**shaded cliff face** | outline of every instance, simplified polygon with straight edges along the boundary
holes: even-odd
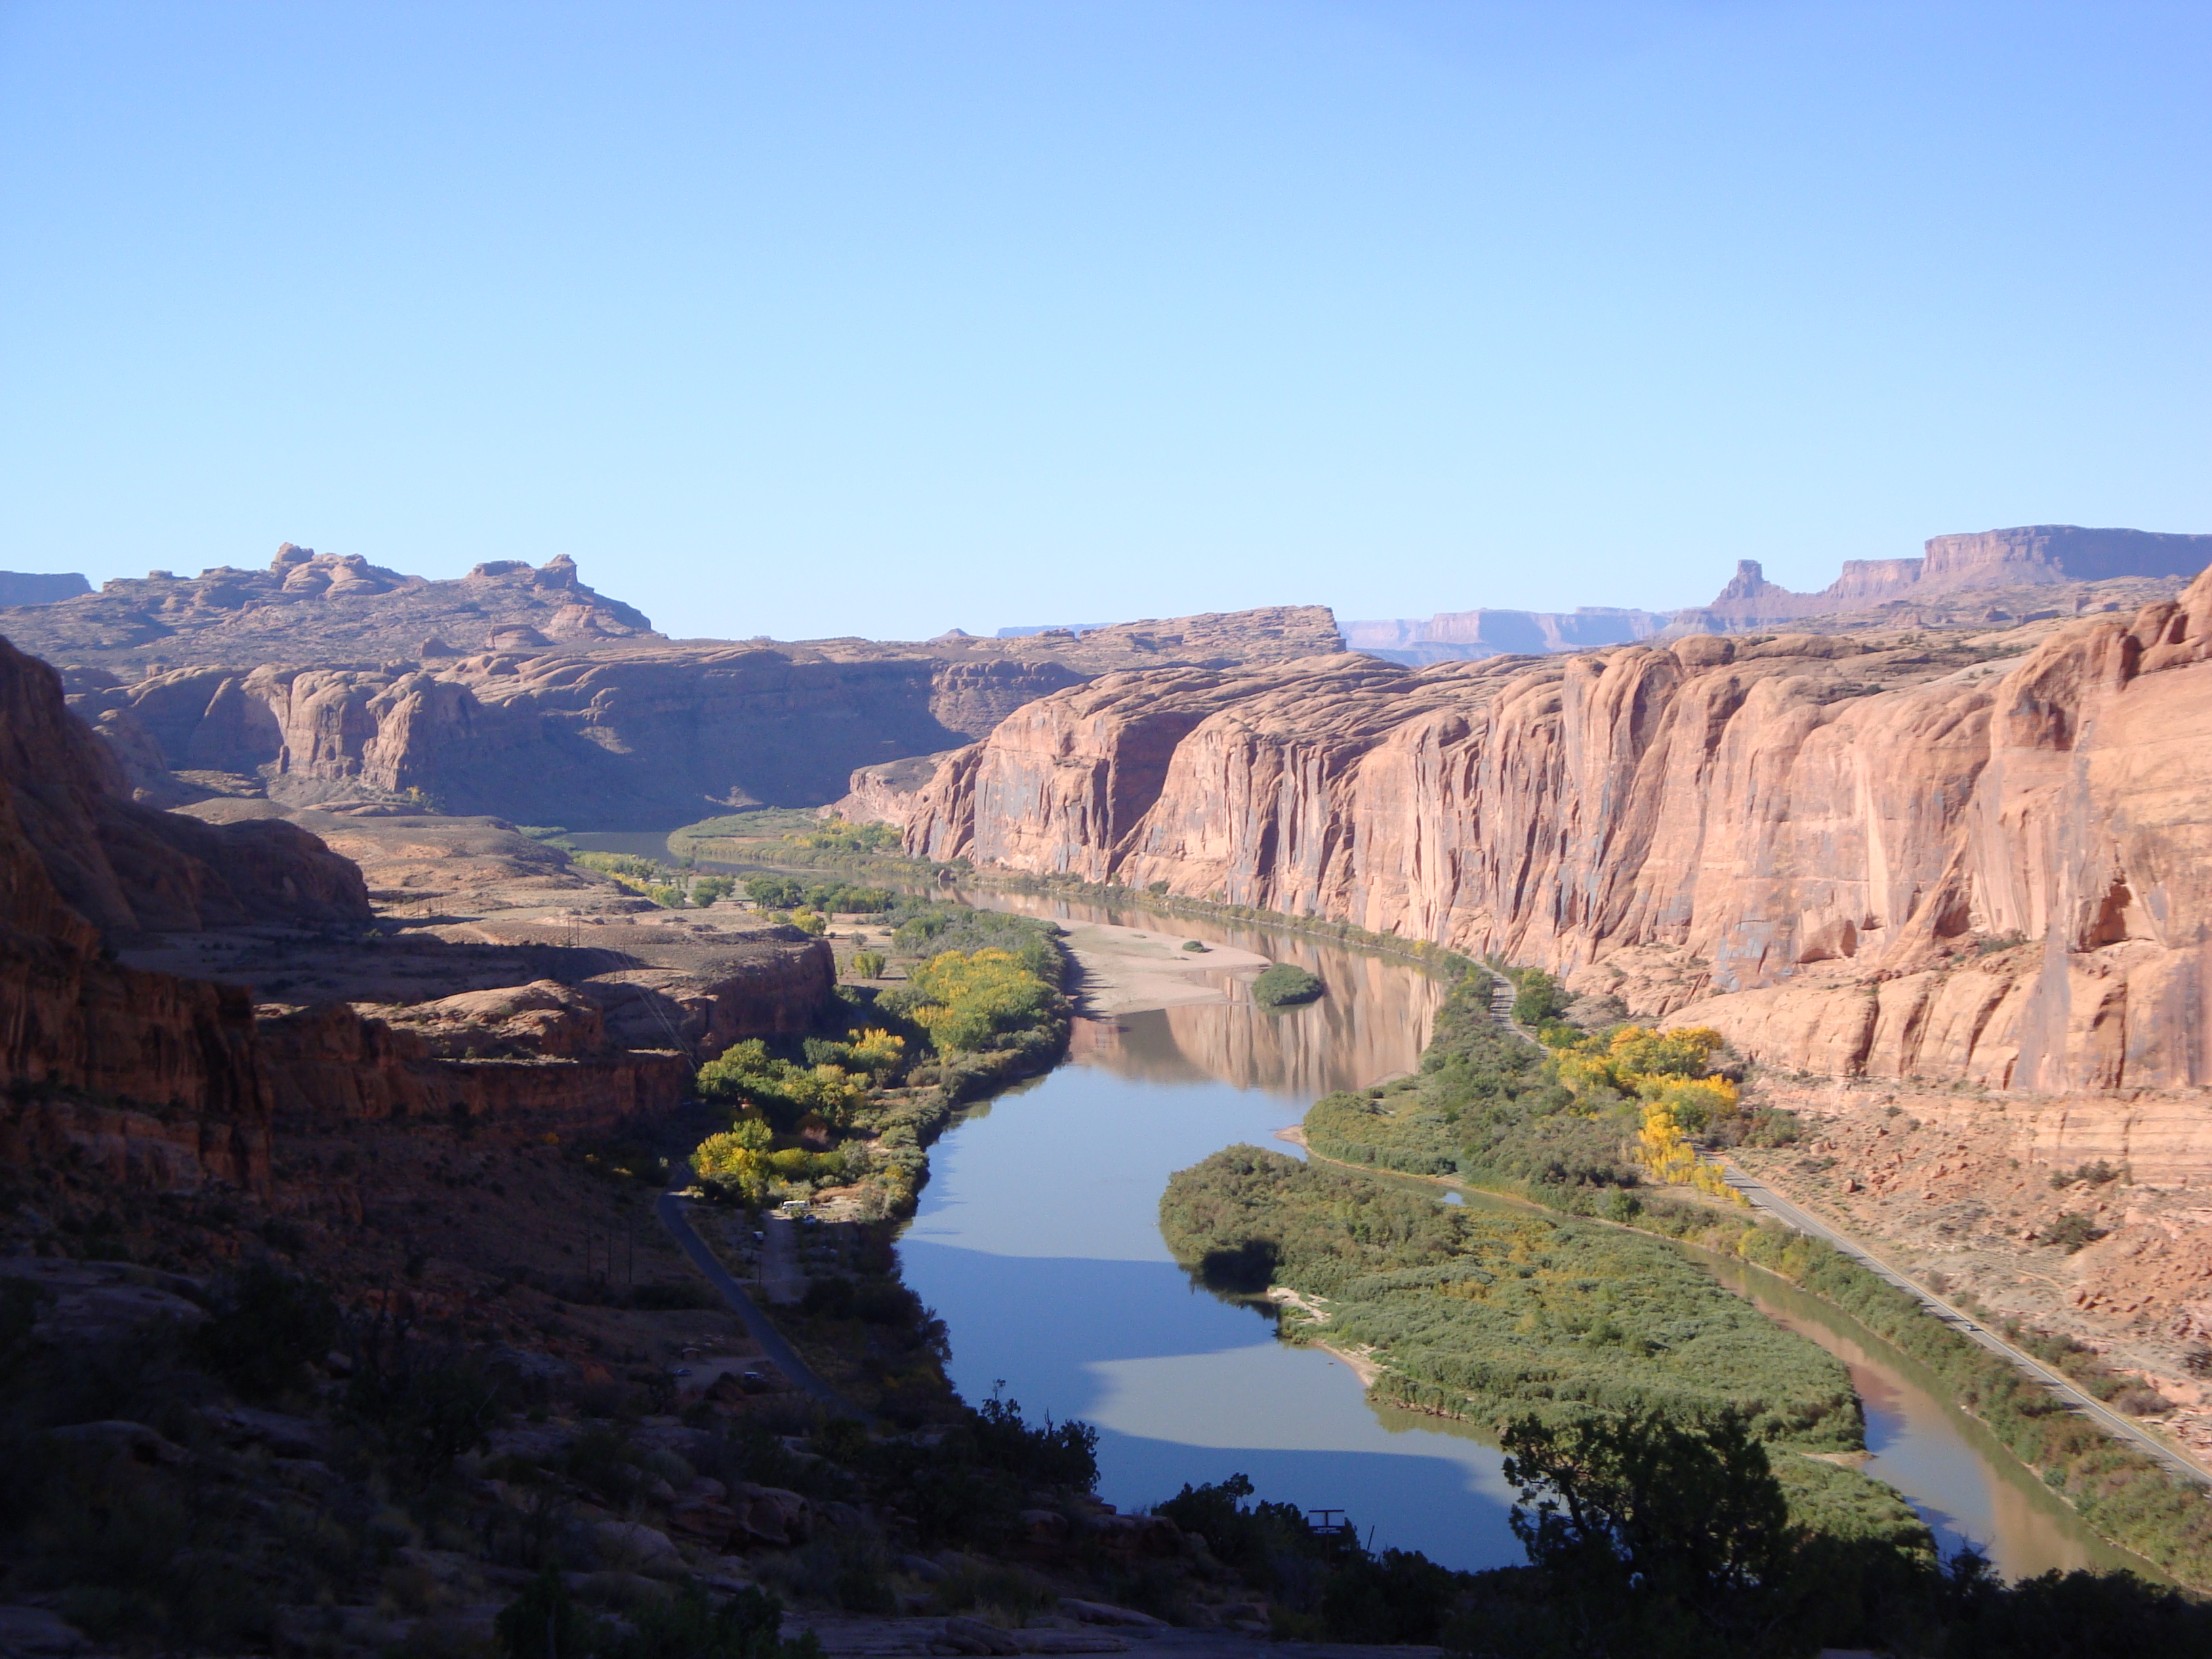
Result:
[[[125,1188],[190,1193],[210,1182],[266,1186],[273,1117],[308,1123],[390,1118],[465,1119],[536,1134],[674,1107],[688,1091],[694,1060],[742,1036],[804,1029],[830,995],[835,975],[827,945],[790,930],[647,927],[623,913],[644,906],[502,825],[441,820],[354,820],[309,814],[368,859],[401,902],[477,896],[514,921],[421,929],[376,927],[362,869],[303,827],[270,816],[218,822],[148,810],[126,799],[112,750],[69,714],[54,671],[0,641],[0,1164],[46,1167],[63,1162]],[[254,1004],[288,969],[294,979],[325,970],[374,995],[373,1012],[337,995],[307,1007]],[[540,981],[516,969],[542,958],[568,968],[579,984]],[[461,993],[416,1002],[442,979]],[[611,917],[580,912],[596,897],[615,906]]]
[[[290,823],[219,828],[139,808],[118,795],[116,771],[103,746],[68,714],[54,672],[0,641],[0,1085],[88,1091],[252,1123],[265,1113],[265,1091],[253,1057],[252,1005],[241,990],[124,966],[112,960],[112,944],[152,930],[262,921],[363,923],[371,915],[359,871]],[[251,1162],[233,1148],[224,1161]]]
[[[320,923],[367,921],[371,912],[358,871],[311,836],[286,823],[220,829],[133,805],[124,790],[121,770],[109,750],[68,712],[54,672],[0,641],[0,778],[6,780],[16,822],[59,896],[85,921],[118,937],[153,929],[206,927],[257,921]]]
[[[806,660],[780,651],[738,647],[713,652],[641,653],[613,658],[486,655],[445,670],[188,669],[79,698],[81,708],[131,765],[132,782],[151,799],[190,799],[212,784],[227,793],[263,793],[292,805],[406,795],[415,790],[448,810],[585,829],[681,824],[738,804],[821,801],[842,793],[853,767],[900,754],[945,748],[987,732],[1012,708],[1079,680],[1055,664]]]
[[[915,853],[1126,883],[1353,923],[1577,974],[1577,986],[1617,991],[1637,1010],[1717,1023],[1761,1057],[1807,1070],[1951,1077],[2052,1091],[2212,1081],[2206,922],[2212,903],[2212,804],[2199,759],[2212,733],[2212,586],[2200,578],[2182,600],[2063,629],[2023,658],[1987,662],[1961,647],[1870,650],[1850,640],[1790,635],[1743,650],[1710,636],[1550,660],[1502,659],[1410,672],[1339,658],[1255,672],[1114,676],[1023,708],[983,744],[951,756],[911,809],[906,842]]]
[[[126,687],[107,675],[81,673],[74,708],[105,739],[142,800],[172,806],[216,795],[262,794],[294,806],[410,796],[459,813],[489,813],[577,829],[674,827],[740,805],[826,803],[844,793],[854,769],[980,739],[1020,705],[1117,668],[1188,661],[1248,662],[1341,648],[1328,611],[1308,606],[1118,625],[1073,641],[950,641],[905,647],[851,640],[783,647],[625,642],[586,653],[506,650],[422,665],[185,667],[154,674]],[[271,650],[319,650],[317,641],[270,638]]]

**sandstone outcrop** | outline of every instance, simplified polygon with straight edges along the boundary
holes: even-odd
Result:
[[[1862,610],[1893,601],[1933,601],[1972,591],[2061,586],[2136,579],[2191,580],[2212,563],[2212,535],[2172,534],[2125,529],[2088,529],[2069,526],[2038,526],[1931,538],[1924,544],[1923,557],[1845,561],[1838,580],[1815,593],[1797,593],[1766,580],[1758,561],[1740,561],[1736,575],[1710,605],[1686,616],[1736,627]]]
[[[224,923],[361,924],[371,915],[358,872],[292,824],[246,826],[230,831],[146,810],[118,797],[106,750],[69,715],[53,671],[0,642],[0,1082],[18,1090],[72,1091],[249,1121],[261,1111],[264,1095],[253,1059],[252,1006],[240,990],[132,968],[113,960],[115,945],[153,929],[199,929]]]
[[[572,562],[487,564],[459,582],[434,582],[287,546],[270,574],[210,571],[195,585],[163,575],[6,619],[23,646],[65,664],[74,710],[103,738],[137,800],[160,808],[216,799],[268,799],[284,807],[430,809],[581,829],[672,827],[743,805],[833,800],[856,766],[949,748],[982,737],[1021,704],[1113,670],[1177,662],[1228,665],[1341,649],[1333,617],[1324,607],[1284,607],[1114,625],[1084,635],[1002,641],[955,637],[915,646],[842,639],[796,645],[671,642],[648,631],[644,617],[581,586]]]
[[[357,871],[293,824],[276,823],[220,829],[135,805],[127,798],[112,753],[70,715],[52,670],[0,642],[0,764],[15,823],[59,897],[85,921],[109,934],[227,925],[252,921],[328,923],[366,921],[371,913]]]
[[[429,1115],[544,1133],[670,1109],[685,1096],[696,1060],[739,1037],[804,1030],[829,997],[834,976],[827,947],[790,929],[667,917],[676,927],[643,925],[629,911],[665,915],[501,823],[302,815],[341,837],[404,904],[437,906],[423,927],[376,920],[361,866],[263,801],[221,800],[197,817],[154,811],[127,799],[112,751],[69,714],[54,671],[0,642],[0,1160],[49,1165],[63,1158],[119,1185],[187,1194],[212,1181],[258,1186],[268,1181],[271,1124]],[[313,1001],[272,1000],[303,983],[324,993]]]
[[[952,751],[908,757],[855,769],[849,776],[848,793],[824,810],[854,823],[878,823],[904,826],[917,793],[930,782],[939,767]]]
[[[914,804],[905,837],[913,853],[1170,890],[1354,924],[1576,974],[1576,989],[1617,992],[1636,1012],[1715,1023],[1762,1060],[1806,1070],[1958,1079],[2043,1091],[2199,1085],[2212,1079],[2212,803],[2198,762],[2212,736],[2212,581],[2201,577],[2181,600],[2059,626],[2025,654],[1793,635],[1746,646],[1710,635],[1552,659],[1500,659],[1408,672],[1369,659],[1331,658],[1261,669],[1114,675],[1020,709],[985,742],[950,756]]]
[[[1411,666],[1522,653],[1563,653],[1646,640],[1667,641],[1692,633],[1741,633],[1795,622],[1822,633],[1905,627],[1983,629],[1992,624],[2127,610],[2171,597],[2212,562],[2212,536],[2044,526],[1932,538],[1919,557],[1844,561],[1838,580],[1815,593],[1796,592],[1765,579],[1760,561],[1741,560],[1735,574],[1710,604],[1668,612],[1586,606],[1569,614],[1492,610],[1437,613],[1429,618],[1346,622],[1343,629],[1348,647]]]
[[[594,642],[656,636],[644,615],[583,585],[573,561],[562,555],[535,568],[518,560],[482,562],[459,580],[433,580],[375,566],[359,556],[329,556],[286,543],[264,572],[221,566],[184,579],[166,571],[106,582],[99,592],[57,599],[0,618],[0,628],[21,647],[54,661],[143,672],[144,665],[245,664],[276,661],[366,665],[420,656],[424,642],[440,636],[475,650],[489,648],[500,630],[528,629],[548,640]]]

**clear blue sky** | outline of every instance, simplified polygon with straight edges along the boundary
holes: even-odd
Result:
[[[1477,606],[1674,605],[1706,599],[1744,556],[1796,586],[1825,583],[1842,557],[1908,555],[1929,533],[2049,521],[2210,531],[2212,6],[1703,0],[1051,0],[639,3],[4,0],[0,23],[0,567],[106,575],[265,562],[282,538],[430,574],[562,551],[674,634],[891,636],[1309,601],[1361,618]]]

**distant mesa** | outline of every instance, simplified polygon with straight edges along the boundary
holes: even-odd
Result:
[[[483,562],[460,580],[434,580],[370,563],[362,556],[327,554],[286,542],[263,571],[218,566],[185,578],[167,569],[106,581],[95,594],[80,577],[12,577],[9,581],[72,583],[70,590],[9,619],[6,633],[19,647],[59,663],[123,669],[222,664],[245,668],[272,661],[319,666],[354,665],[483,650],[545,649],[556,641],[586,647],[617,642],[649,646],[664,642],[642,612],[585,586],[572,558],[556,555],[538,568],[519,560]]]
[[[41,574],[0,572],[0,608],[48,605],[91,592],[88,578],[79,573]]]
[[[2039,526],[1932,538],[1925,543],[1923,557],[1846,561],[1838,580],[1815,593],[1797,593],[1766,580],[1759,561],[1740,561],[1736,574],[1701,614],[1727,624],[1783,621],[1958,593],[1963,590],[2048,586],[2135,578],[2187,580],[2212,564],[2212,536],[2058,526]]]
[[[1957,626],[2028,620],[2105,601],[2102,608],[2128,608],[2158,595],[2133,587],[2098,595],[2087,584],[2182,583],[2212,564],[2212,536],[2039,525],[1931,538],[1920,557],[1845,561],[1838,580],[1814,593],[1796,592],[1765,580],[1760,561],[1745,559],[1711,605],[1668,612],[1596,606],[1559,614],[1488,609],[1440,613],[1425,619],[1346,622],[1343,632],[1350,649],[1409,665],[1511,654],[1546,654],[1699,633],[1735,633],[1785,622],[1848,617],[1857,626]],[[2014,590],[2054,589],[2045,600],[2022,599]]]
[[[996,630],[995,637],[1001,639],[1028,638],[1048,635],[1066,635],[1071,637],[1079,637],[1085,634],[1101,630],[1109,624],[1094,623],[1081,623],[1002,627]]]
[[[1414,665],[1440,661],[1519,653],[1537,654],[1584,650],[1650,638],[1669,625],[1668,614],[1611,607],[1583,607],[1571,613],[1547,613],[1487,608],[1437,614],[1425,620],[1348,621],[1342,629],[1350,649]]]

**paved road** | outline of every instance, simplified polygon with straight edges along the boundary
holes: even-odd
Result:
[[[739,1318],[764,1355],[797,1389],[836,1411],[849,1414],[852,1408],[811,1370],[731,1275],[694,1230],[677,1194],[664,1191],[656,1202],[658,1218]]]
[[[2002,1337],[1887,1263],[1862,1245],[1723,1159],[1723,1177],[1753,1206],[1800,1231],[1820,1238],[1889,1283],[1911,1294],[1938,1318],[2039,1382],[2114,1437],[2136,1447],[2175,1474],[2203,1486],[2212,1487],[2212,1473],[2164,1444],[2124,1416],[2114,1412],[2056,1370],[2009,1344]]]

